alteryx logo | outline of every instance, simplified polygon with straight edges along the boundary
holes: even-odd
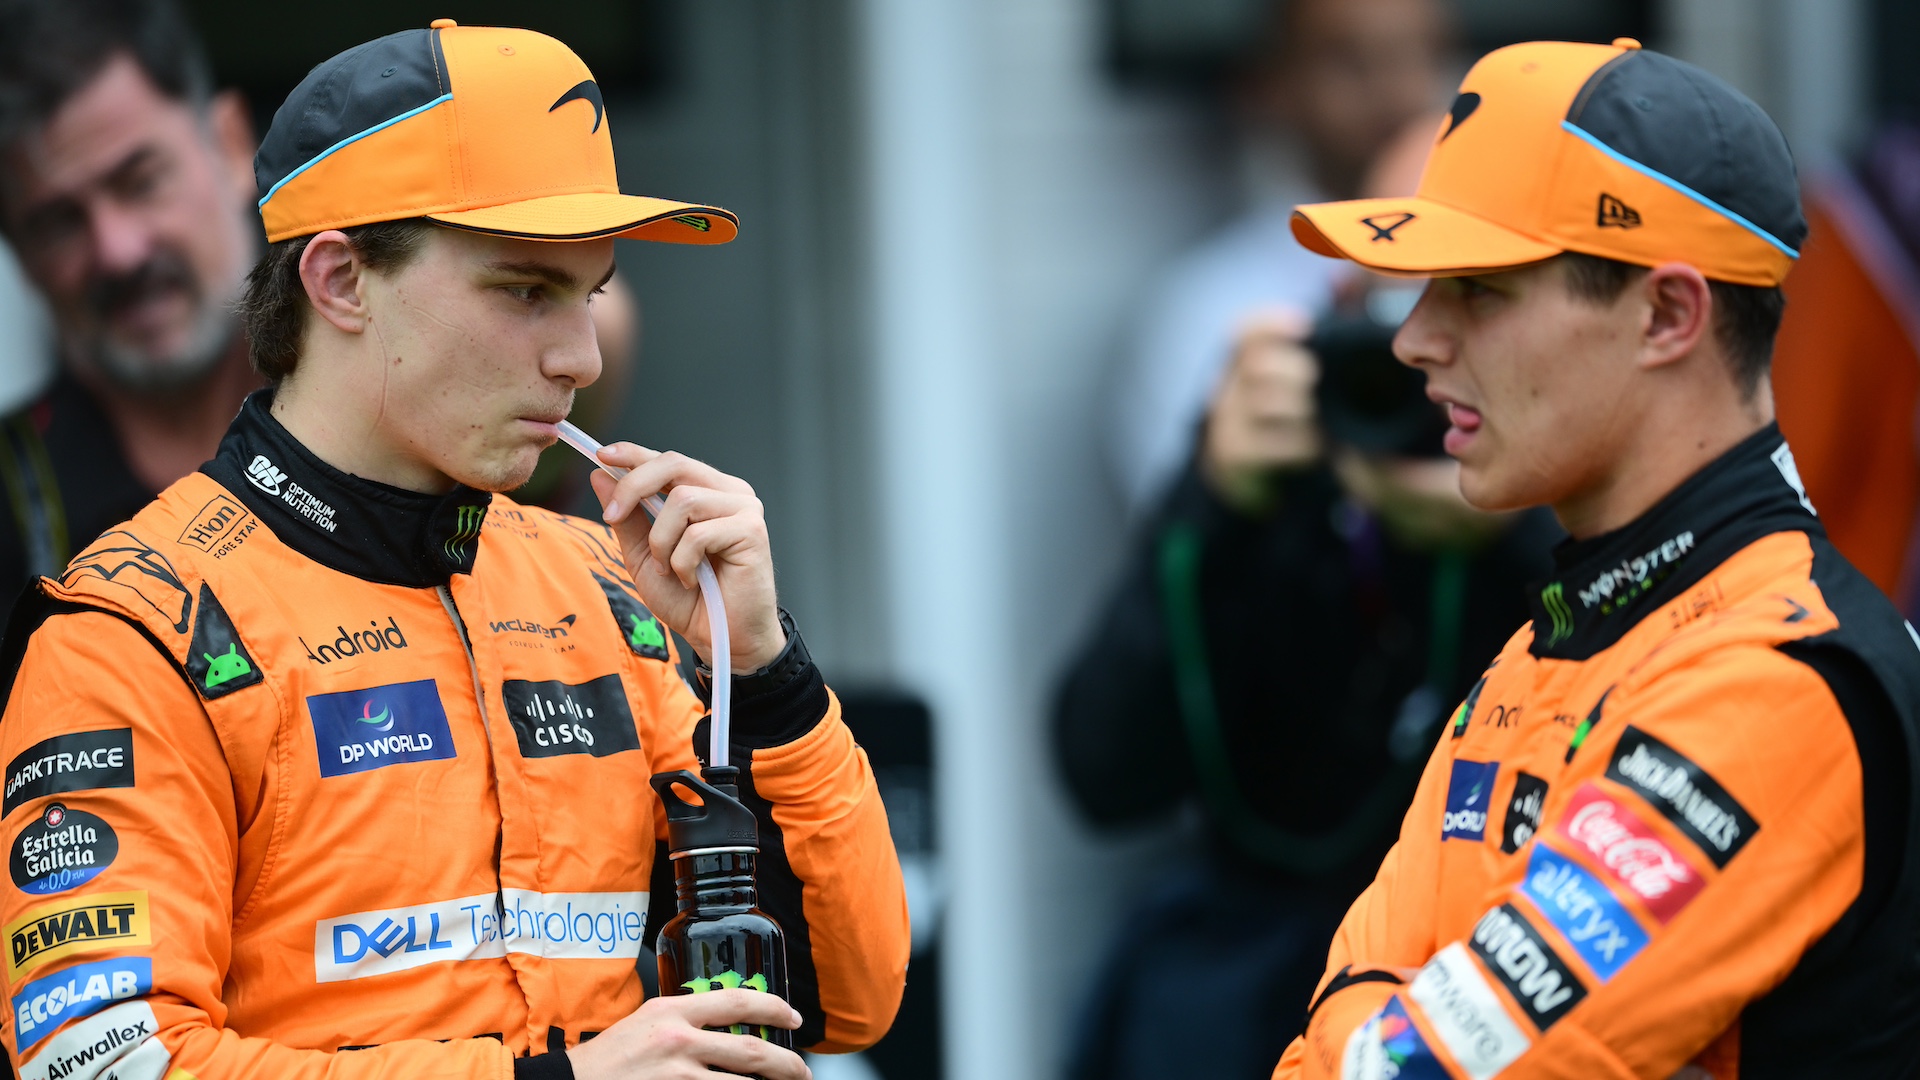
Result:
[[[1483,840],[1493,788],[1499,770],[1499,762],[1484,763],[1460,759],[1453,762],[1443,822],[1442,840]]]
[[[454,758],[455,751],[448,721],[434,680],[429,679],[352,691],[311,696],[306,699],[317,744],[319,770],[323,778],[362,772],[397,764]]]
[[[441,962],[497,958],[516,953],[559,959],[638,959],[644,929],[647,893],[544,893],[508,888],[502,891],[402,908],[363,912],[317,921],[315,929],[315,977],[318,982],[339,982],[392,973]]]

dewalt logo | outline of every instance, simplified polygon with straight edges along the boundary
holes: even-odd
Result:
[[[8,943],[7,970],[9,983],[17,986],[22,976],[48,963],[71,956],[122,946],[144,946],[151,943],[147,891],[133,891],[76,897],[34,908],[5,927]]]

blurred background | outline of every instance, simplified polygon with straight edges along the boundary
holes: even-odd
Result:
[[[259,130],[309,66],[350,45],[439,17],[540,28],[575,46],[603,86],[625,190],[709,202],[740,214],[740,240],[712,249],[622,243],[618,265],[640,311],[633,371],[594,433],[682,450],[749,479],[766,501],[784,595],[879,769],[911,887],[916,946],[905,1012],[893,1036],[859,1061],[817,1064],[817,1076],[908,1080],[1038,1080],[1066,1076],[1126,911],[1200,843],[1201,813],[1191,806],[1127,829],[1095,829],[1075,806],[1054,757],[1054,695],[1171,473],[1189,453],[1197,411],[1175,417],[1172,436],[1128,428],[1130,371],[1181,257],[1269,204],[1341,187],[1339,175],[1301,163],[1298,142],[1271,135],[1252,92],[1276,43],[1271,0],[585,0],[539,6],[464,0],[343,0],[311,5],[191,0],[219,84],[244,91]],[[1457,0],[1422,107],[1437,112],[1474,56],[1513,40],[1630,36],[1712,70],[1747,91],[1780,121],[1811,184],[1868,153],[1884,122],[1920,120],[1920,5],[1891,0]],[[0,412],[33,400],[56,367],[51,325],[9,254],[0,248]],[[1893,455],[1915,453],[1909,428],[1881,440]],[[1204,408],[1219,362],[1188,392]],[[1899,590],[1903,545],[1885,582]]]

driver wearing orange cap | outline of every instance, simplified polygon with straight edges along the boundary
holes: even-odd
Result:
[[[0,657],[8,698],[0,739],[10,883],[0,884],[4,1047],[21,1076],[42,1080],[664,1079],[718,1073],[805,1080],[803,1060],[751,1031],[797,1027],[797,1045],[831,1052],[869,1045],[889,1027],[903,984],[908,940],[903,887],[873,775],[776,595],[763,507],[745,482],[687,458],[616,443],[601,456],[627,476],[594,475],[603,523],[518,506],[501,494],[525,483],[579,388],[600,373],[590,299],[612,274],[615,237],[712,245],[733,238],[737,222],[724,209],[621,194],[603,101],[590,72],[564,44],[533,32],[441,22],[353,48],[313,69],[280,109],[254,163],[268,250],[250,275],[244,309],[254,364],[273,386],[248,399],[215,457],[21,598]],[[635,962],[674,901],[662,875],[664,820],[648,777],[698,765],[704,705],[677,672],[669,628],[711,656],[694,570],[712,563],[729,617],[734,709],[730,755],[759,830],[759,897],[786,930],[792,1001],[742,988],[644,1000]],[[656,490],[667,502],[655,523],[634,512]]]
[[[1387,273],[1433,277],[1394,345],[1451,419],[1445,440],[1468,500],[1488,511],[1550,505],[1571,537],[1555,553],[1555,573],[1529,591],[1533,612],[1456,711],[1427,766],[1397,843],[1334,937],[1325,976],[1275,1078],[1791,1077],[1907,1075],[1920,1056],[1920,789],[1920,638],[1830,544],[1774,422],[1767,366],[1783,306],[1778,288],[1807,233],[1787,143],[1759,107],[1710,74],[1622,39],[1611,46],[1540,42],[1497,50],[1472,68],[1439,131],[1417,196],[1298,207],[1293,231],[1307,247]]]

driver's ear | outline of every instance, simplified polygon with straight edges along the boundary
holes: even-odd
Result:
[[[364,267],[348,236],[337,230],[328,230],[313,236],[300,257],[300,277],[310,305],[322,320],[343,332],[357,334],[365,330],[370,318],[362,292]]]
[[[1683,263],[1670,263],[1651,269],[1641,282],[1646,311],[1642,327],[1641,366],[1651,368],[1671,364],[1695,352],[1712,334],[1713,302],[1710,284],[1696,267]]]

